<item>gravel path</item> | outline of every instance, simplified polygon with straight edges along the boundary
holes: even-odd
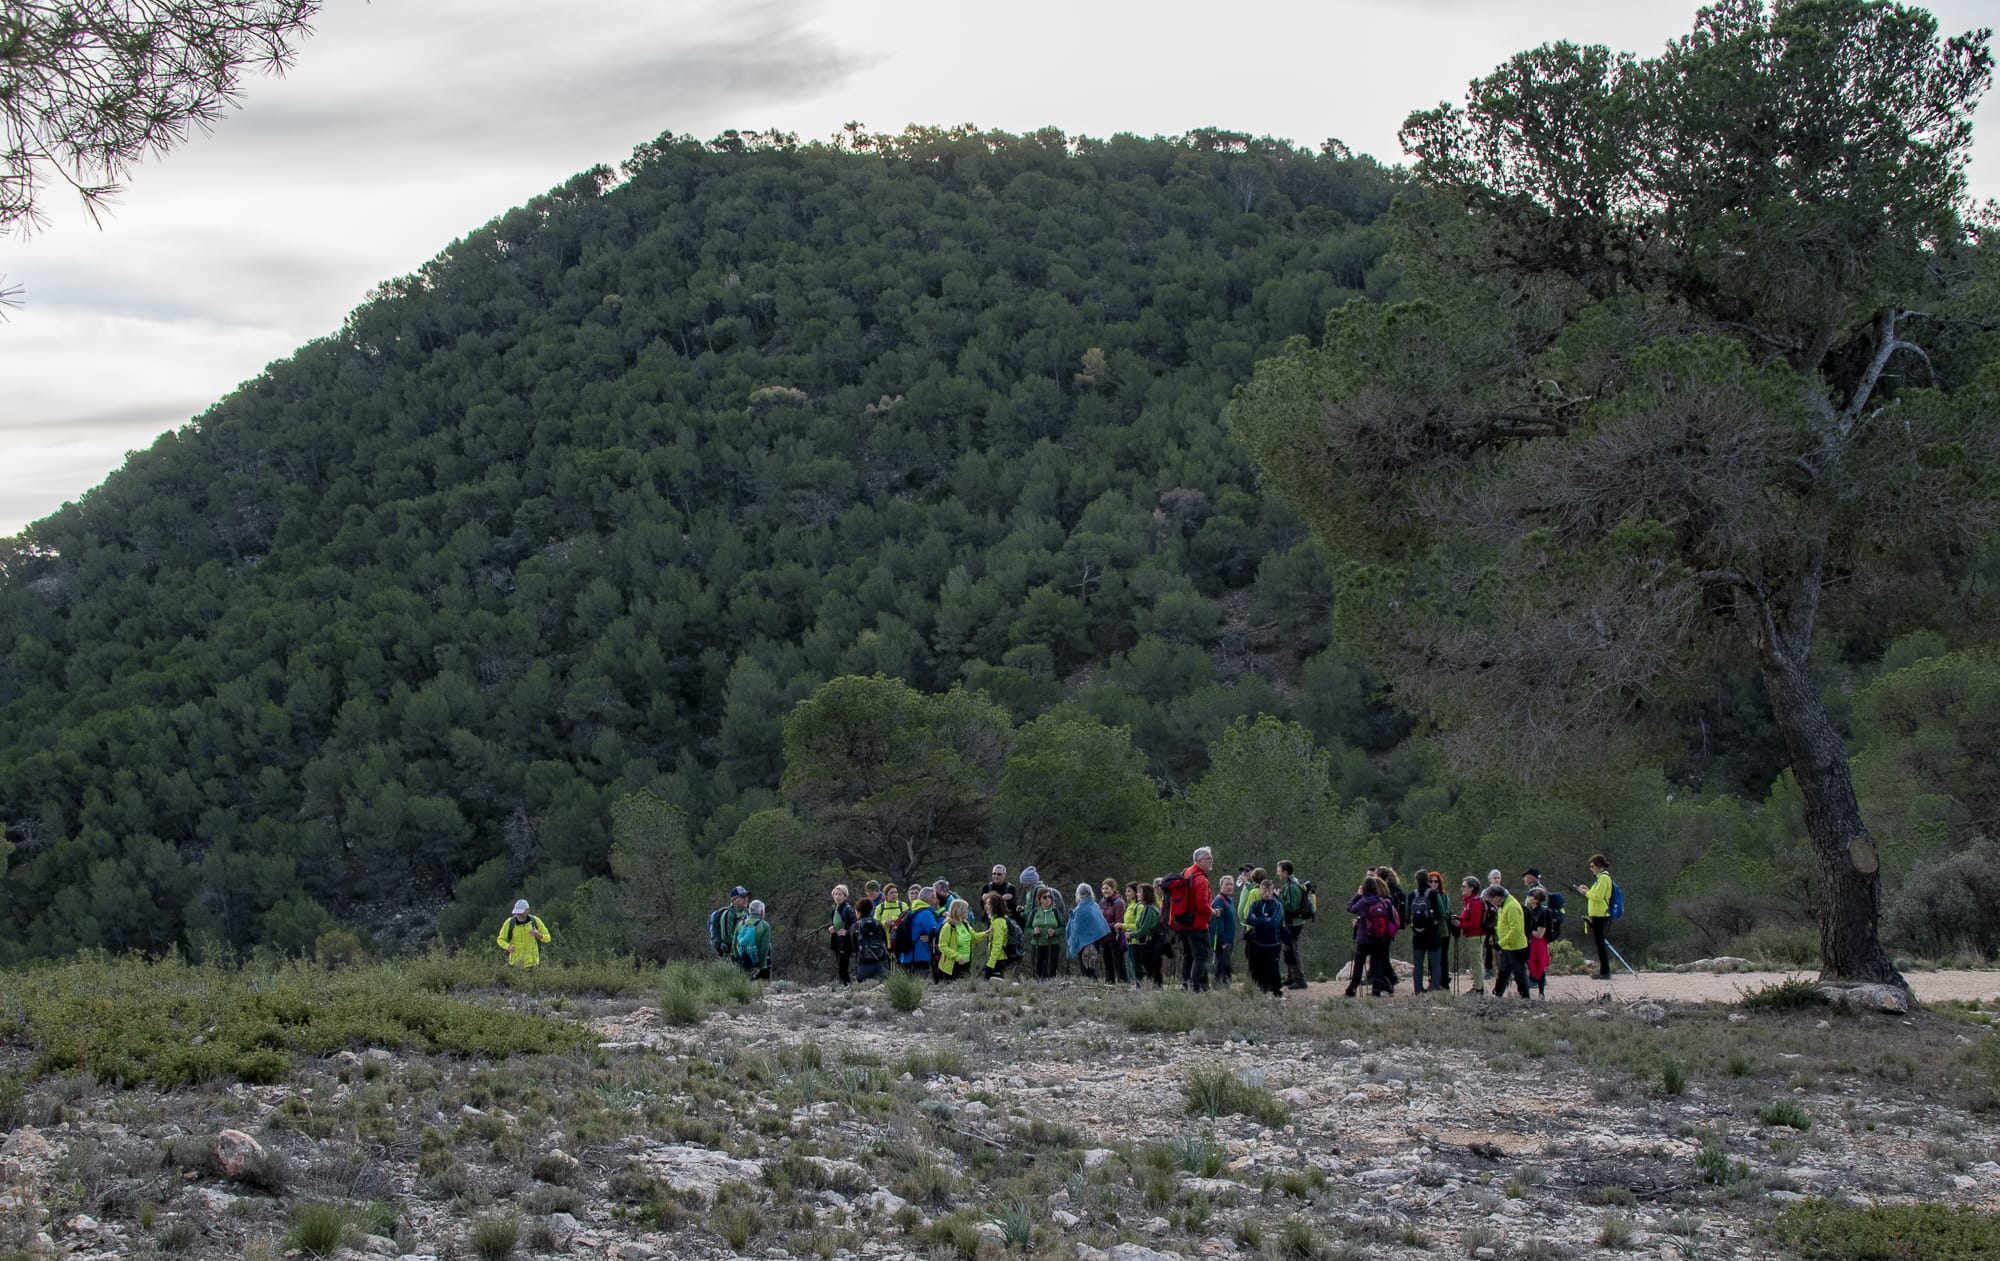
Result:
[[[1547,997],[1552,1001],[1591,1001],[1607,994],[1618,1002],[1643,998],[1698,1002],[1736,1002],[1743,993],[1792,978],[1817,979],[1816,971],[1751,971],[1727,973],[1642,972],[1635,976],[1620,970],[1609,984],[1587,977],[1550,976]],[[1911,973],[1906,976],[1918,1001],[2000,1001],[2000,971],[1955,970]],[[1312,997],[1333,997],[1344,993],[1344,981],[1310,986]],[[1401,962],[1397,972],[1404,978],[1396,996],[1409,998],[1407,962]],[[1470,980],[1463,972],[1453,978],[1453,989],[1462,993]]]

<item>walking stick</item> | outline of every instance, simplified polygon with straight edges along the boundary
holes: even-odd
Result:
[[[1619,952],[1609,941],[1607,936],[1604,942],[1606,948],[1613,957],[1625,968],[1627,972],[1636,977],[1637,973]]]

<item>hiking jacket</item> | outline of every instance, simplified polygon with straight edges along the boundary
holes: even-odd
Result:
[[[548,939],[547,929],[538,917],[531,915],[526,922],[518,922],[510,913],[503,922],[495,942],[500,948],[508,950],[507,965],[516,967],[531,968],[539,964],[539,944]]]
[[[756,969],[760,970],[769,966],[770,960],[769,935],[770,931],[768,919],[750,919],[746,915],[743,926],[751,928],[753,939],[753,951],[748,962]],[[737,955],[738,963],[745,962],[739,954]],[[739,937],[742,931],[739,927]]]
[[[1294,876],[1289,878],[1280,891],[1280,899],[1284,912],[1284,919],[1287,924],[1301,922],[1300,912],[1303,908],[1306,896],[1302,883]]]
[[[1461,933],[1465,938],[1479,938],[1484,936],[1488,909],[1477,895],[1463,893],[1459,921]]]
[[[1185,904],[1174,909],[1188,916],[1176,931],[1208,932],[1211,924],[1213,894],[1207,873],[1197,864],[1191,864],[1182,872],[1187,881],[1180,892]]]
[[[889,902],[877,902],[872,912],[873,918],[886,927],[894,924],[908,909],[909,904],[903,901]]]
[[[1211,902],[1212,943],[1219,946],[1233,944],[1237,935],[1237,918],[1233,901],[1218,894]]]
[[[1412,893],[1410,897],[1410,909],[1405,923],[1411,925],[1413,948],[1426,950],[1440,947],[1443,943],[1450,918],[1450,911],[1444,894],[1440,891],[1427,889]],[[1434,910],[1433,925],[1427,930],[1414,928],[1416,907],[1423,902],[1428,902]]]
[[[1126,907],[1123,913],[1121,926],[1123,934],[1128,944],[1132,941],[1132,937],[1137,928],[1140,912],[1143,907],[1143,903],[1137,900],[1131,900],[1126,903]]]
[[[1275,898],[1267,899],[1260,897],[1253,903],[1243,921],[1243,929],[1247,943],[1275,949],[1282,944],[1283,907],[1281,901]]]
[[[970,965],[974,937],[974,933],[970,926],[947,921],[938,931],[938,951],[937,966],[939,971],[948,976]]]
[[[1587,914],[1590,919],[1609,918],[1613,886],[1613,880],[1608,872],[1600,872],[1589,889],[1587,896]]]
[[[1061,920],[1053,909],[1048,907],[1038,907],[1030,920],[1030,939],[1033,944],[1039,946],[1052,946],[1060,943],[1063,937]]]
[[[972,933],[975,946],[983,945],[987,948],[984,966],[991,969],[1000,967],[1006,962],[1006,947],[1010,933],[1015,931],[1012,921],[1004,915],[990,922],[986,931]]]
[[[1349,913],[1355,916],[1354,939],[1358,945],[1366,945],[1393,939],[1394,934],[1393,927],[1399,920],[1393,900],[1379,895],[1356,894],[1350,901],[1347,908]],[[1392,928],[1390,933],[1377,933],[1371,924],[1378,914],[1385,918]]]
[[[931,961],[934,947],[939,931],[939,921],[936,912],[927,905],[919,904],[913,915],[911,939],[912,947],[910,962],[927,963]]]
[[[1115,895],[1110,900],[1104,900],[1100,895],[1100,909],[1113,933],[1115,944],[1122,947],[1126,942],[1126,920],[1127,904],[1122,895]]]
[[[1159,911],[1156,905],[1147,905],[1142,902],[1139,906],[1139,913],[1133,928],[1129,934],[1132,944],[1137,945],[1147,944],[1156,935],[1161,923]]]
[[[1239,887],[1236,899],[1236,914],[1239,922],[1247,921],[1252,905],[1261,897],[1261,890],[1255,885],[1244,885]]]
[[[1524,950],[1528,947],[1524,910],[1520,902],[1509,893],[1498,913],[1495,932],[1496,944],[1501,950]]]

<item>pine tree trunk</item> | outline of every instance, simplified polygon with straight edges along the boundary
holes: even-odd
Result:
[[[1830,720],[1805,667],[1804,654],[1766,649],[1760,661],[1766,689],[1803,798],[1805,820],[1812,846],[1819,898],[1822,978],[1829,981],[1868,981],[1908,987],[1879,940],[1880,878],[1875,845],[1863,821],[1853,787],[1846,743]]]

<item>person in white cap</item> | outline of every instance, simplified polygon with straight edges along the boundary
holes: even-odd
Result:
[[[530,904],[525,898],[515,902],[511,915],[503,922],[495,942],[507,955],[507,964],[514,967],[533,968],[539,964],[539,946],[550,941],[548,930],[540,919],[530,913]]]

